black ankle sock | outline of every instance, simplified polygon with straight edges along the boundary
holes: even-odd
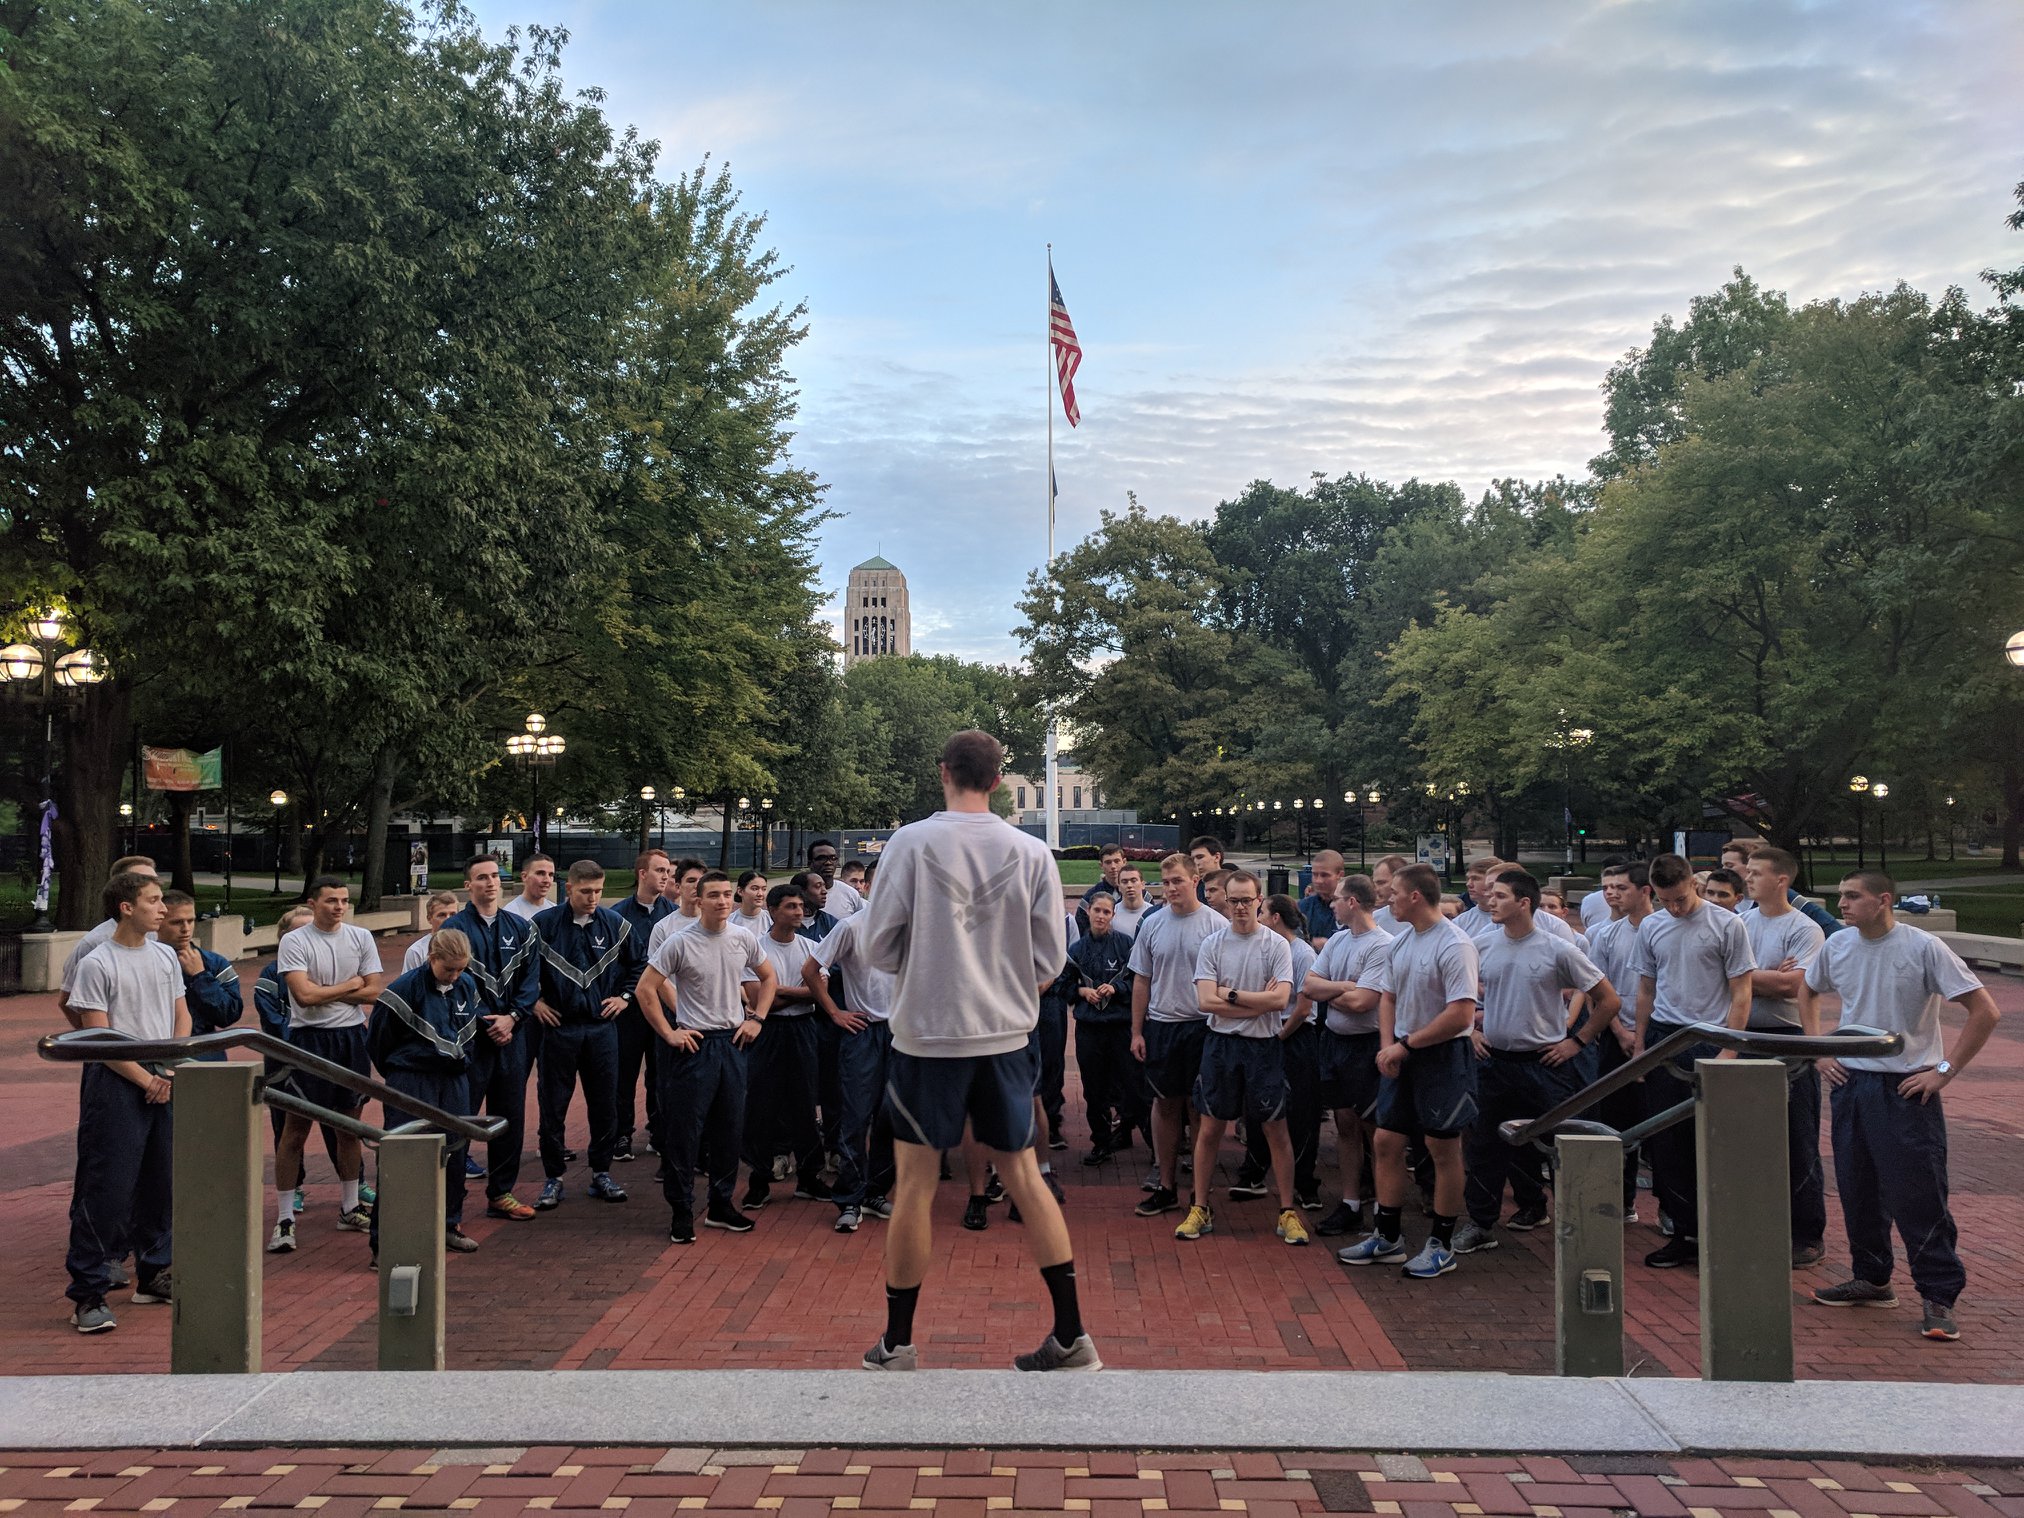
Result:
[[[1374,1221],[1374,1232],[1380,1237],[1395,1243],[1400,1239],[1402,1230],[1402,1209],[1398,1207],[1388,1207],[1380,1204],[1375,1208]]]
[[[1055,1265],[1042,1267],[1041,1274],[1049,1292],[1054,1313],[1053,1337],[1064,1348],[1071,1347],[1084,1331],[1080,1317],[1073,1259]]]
[[[1451,1247],[1453,1234],[1458,1220],[1456,1216],[1446,1216],[1436,1213],[1431,1218],[1431,1232],[1433,1239],[1444,1248]]]
[[[886,1291],[888,1316],[884,1339],[885,1348],[895,1350],[913,1343],[913,1319],[920,1288],[897,1288],[887,1284]]]

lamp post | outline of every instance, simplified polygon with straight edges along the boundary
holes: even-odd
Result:
[[[1884,804],[1889,794],[1889,785],[1881,780],[1873,784],[1871,792],[1878,804],[1879,834],[1879,869],[1887,872],[1887,827]]]
[[[676,812],[680,811],[686,795],[684,787],[677,785],[671,787],[670,799]],[[659,810],[658,844],[665,849],[665,833],[666,811],[664,808]]]
[[[752,867],[763,872],[770,866],[770,846],[771,812],[774,806],[774,800],[770,797],[761,798],[760,856]]]
[[[1866,854],[1862,797],[1870,791],[1871,782],[1866,775],[1858,774],[1851,777],[1848,787],[1852,795],[1855,814],[1858,851],[1858,869],[1865,868]]]
[[[134,809],[132,803],[122,802],[119,809],[122,822],[122,831],[126,834],[128,842],[126,852],[133,853],[137,848],[136,831],[133,823]]]
[[[1949,794],[1944,799],[1946,810],[1947,829],[1949,840],[1949,851],[1948,858],[1950,862],[1956,858],[1953,816],[1953,809],[1956,804],[1956,796]]]
[[[1563,760],[1563,832],[1564,864],[1571,867],[1574,861],[1574,837],[1571,807],[1571,750],[1584,747],[1594,739],[1594,733],[1592,729],[1566,726],[1565,711],[1558,714],[1560,724],[1554,735],[1547,740],[1547,747],[1558,750]]]
[[[48,909],[54,866],[51,838],[56,812],[53,796],[53,722],[59,704],[81,699],[82,689],[102,681],[109,672],[102,657],[89,647],[66,647],[67,619],[60,609],[53,607],[40,613],[31,624],[32,643],[19,643],[0,648],[0,681],[17,692],[19,700],[41,708],[44,717],[37,822],[41,867],[33,899],[34,917],[25,932],[48,933],[55,931]]]
[[[541,852],[543,820],[540,801],[539,782],[541,769],[553,766],[566,748],[565,740],[559,735],[546,733],[547,721],[541,713],[530,713],[525,719],[523,732],[509,736],[505,744],[507,752],[531,772],[532,802],[529,817],[532,851]]]
[[[278,788],[270,792],[269,801],[273,810],[274,866],[273,894],[278,896],[281,892],[281,877],[283,857],[283,813],[289,798],[285,791]]]
[[[644,853],[648,846],[650,831],[650,810],[657,794],[655,788],[650,784],[640,787],[639,798],[641,803],[639,828],[640,844],[640,852]]]

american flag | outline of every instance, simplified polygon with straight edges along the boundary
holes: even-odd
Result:
[[[1079,424],[1079,409],[1074,392],[1073,379],[1081,361],[1082,351],[1050,265],[1050,334],[1065,417],[1071,427]]]

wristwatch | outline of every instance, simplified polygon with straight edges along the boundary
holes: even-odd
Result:
[[[1235,988],[1226,989],[1226,1003],[1234,1007],[1238,1002],[1238,993]]]
[[[1955,1072],[1955,1067],[1947,1059],[1943,1059],[1934,1067],[1935,1073],[1950,1079]]]

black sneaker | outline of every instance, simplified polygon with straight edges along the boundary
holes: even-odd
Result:
[[[1295,1203],[1300,1210],[1311,1212],[1323,1211],[1323,1204],[1318,1190],[1301,1191],[1296,1188]]]
[[[1059,1129],[1050,1129],[1048,1140],[1048,1147],[1050,1151],[1065,1151],[1068,1147],[1068,1142]]]
[[[566,1148],[562,1151],[565,1162],[572,1163],[576,1161],[579,1157],[579,1152],[573,1149]]]
[[[1007,1193],[1001,1179],[993,1169],[989,1174],[988,1181],[984,1194],[988,1204],[996,1205],[1006,1201]]]
[[[982,1196],[972,1196],[967,1203],[962,1219],[962,1227],[971,1231],[985,1231],[989,1225],[989,1205]]]
[[[1241,1179],[1229,1187],[1228,1196],[1233,1200],[1262,1199],[1268,1195],[1268,1190],[1262,1181],[1247,1181]]]
[[[1894,1308],[1899,1301],[1891,1284],[1874,1284],[1855,1277],[1845,1282],[1817,1289],[1812,1294],[1814,1301],[1822,1305],[1846,1307]]]
[[[1174,1190],[1162,1186],[1150,1193],[1134,1210],[1137,1216],[1152,1217],[1178,1209],[1180,1205],[1179,1197]]]
[[[1091,1167],[1099,1166],[1111,1159],[1116,1152],[1099,1142],[1082,1156],[1081,1162],[1084,1166]]]
[[[1090,1336],[1085,1333],[1077,1338],[1072,1345],[1064,1347],[1051,1334],[1035,1352],[1015,1357],[1014,1369],[1022,1372],[1095,1371],[1103,1368]]]
[[[165,1267],[150,1276],[143,1276],[129,1299],[131,1303],[143,1305],[166,1304],[172,1302],[172,1267]]]
[[[671,1243],[689,1245],[695,1242],[696,1236],[692,1218],[677,1215],[672,1218],[670,1227],[669,1238]]]
[[[703,1226],[738,1233],[752,1232],[755,1226],[750,1218],[736,1208],[713,1203],[708,1207]]]
[[[1504,1221],[1503,1227],[1511,1231],[1531,1231],[1541,1226],[1547,1219],[1547,1211],[1542,1207],[1527,1207],[1519,1210]]]
[[[798,1182],[793,1194],[795,1199],[807,1201],[829,1201],[833,1199],[833,1189],[819,1178]]]
[[[1687,1265],[1698,1265],[1698,1247],[1692,1240],[1674,1237],[1668,1243],[1646,1255],[1643,1262],[1647,1267],[1658,1269],[1676,1268]]]
[[[1315,1233],[1328,1237],[1360,1234],[1365,1231],[1362,1208],[1340,1200],[1334,1208],[1316,1226]]]
[[[629,1162],[635,1159],[636,1155],[633,1149],[630,1134],[617,1139],[613,1147],[612,1158],[615,1162]]]
[[[755,1212],[763,1209],[770,1201],[770,1185],[759,1178],[756,1171],[738,1207],[745,1212]]]
[[[1825,1248],[1823,1243],[1816,1242],[1809,1244],[1795,1245],[1792,1252],[1791,1260],[1794,1268],[1806,1268],[1819,1263],[1825,1258]]]
[[[1923,1303],[1923,1310],[1920,1333],[1925,1339],[1949,1342],[1959,1340],[1960,1334],[1949,1307],[1928,1300]]]

